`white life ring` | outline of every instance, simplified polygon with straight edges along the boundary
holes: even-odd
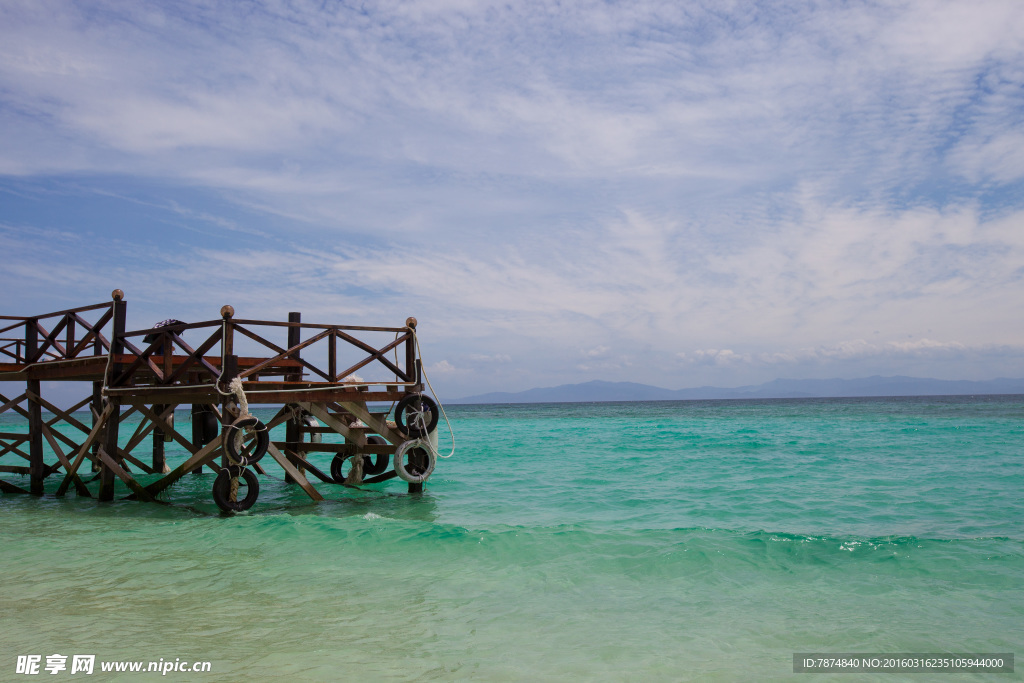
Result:
[[[426,440],[420,439],[413,439],[402,443],[395,453],[393,463],[394,469],[400,478],[409,483],[423,483],[429,478],[436,464],[436,456],[434,451]],[[415,449],[421,449],[427,456],[427,465],[426,469],[415,467],[407,469],[404,461],[405,455]]]

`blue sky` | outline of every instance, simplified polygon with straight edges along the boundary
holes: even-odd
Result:
[[[116,286],[126,291],[131,327],[166,319],[209,320],[228,302],[244,317],[280,319],[297,309],[311,322],[394,325],[417,316],[429,375],[443,397],[601,379],[637,381],[668,387],[752,384],[780,377],[853,377],[892,373],[971,380],[1024,374],[1024,4],[1018,2],[476,2],[63,2],[7,0],[0,5],[0,237],[5,314],[29,314],[103,301]]]

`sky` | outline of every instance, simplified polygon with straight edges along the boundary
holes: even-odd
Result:
[[[1024,375],[1024,4],[1017,0],[863,2],[591,1],[169,2],[0,1],[0,236],[3,315],[27,315],[107,301],[113,288],[124,289],[131,329],[164,319],[211,320],[229,303],[240,317],[281,320],[298,310],[307,322],[396,326],[415,315],[429,378],[442,398],[599,380],[643,382],[669,388],[752,385],[773,379],[905,375],[976,380]]]

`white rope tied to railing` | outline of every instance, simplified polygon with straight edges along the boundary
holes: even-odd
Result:
[[[253,433],[256,426],[262,424],[256,419],[253,424],[249,424],[242,421],[252,417],[249,411],[248,401],[244,390],[241,378],[236,376],[229,384],[229,390],[234,396],[240,411],[239,417],[236,419],[235,424],[241,423],[246,425],[243,432],[248,435]],[[241,452],[242,446],[244,439],[242,431],[234,431],[235,446],[237,451]],[[238,482],[237,478],[232,477],[232,492],[237,491]]]
[[[414,344],[420,360],[423,378],[435,399],[448,428],[452,442],[452,447],[450,451],[447,455],[443,455],[429,443],[429,439],[425,439],[424,442],[428,448],[436,457],[444,459],[452,457],[456,451],[454,431],[441,402],[431,384],[423,363],[423,354],[415,328],[411,328],[411,332],[413,336]]]
[[[243,388],[242,379],[237,376],[230,381],[228,388],[230,393],[234,395],[240,410],[239,418],[245,418],[250,416],[247,397]]]

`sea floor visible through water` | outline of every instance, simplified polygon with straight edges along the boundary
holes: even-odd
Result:
[[[15,671],[18,655],[96,655],[94,675],[40,672],[45,680],[476,680],[491,681],[560,680],[927,680],[928,674],[794,674],[793,653],[1019,652],[1024,630],[1024,396],[460,406],[447,408],[457,440],[455,457],[440,461],[423,494],[409,494],[400,480],[354,489],[315,483],[328,500],[316,505],[272,465],[251,511],[222,515],[210,499],[213,474],[188,475],[168,492],[166,505],[53,496],[59,477],[49,478],[45,497],[0,494],[0,680],[26,680]],[[209,673],[101,673],[99,661],[210,661]],[[1021,679],[1015,674],[941,674],[940,680]],[[23,429],[14,416],[2,415],[0,431]],[[27,477],[3,473],[2,479],[27,488]],[[187,454],[167,444],[172,467]],[[442,422],[441,451],[450,442]],[[0,463],[21,465],[8,453]],[[328,455],[313,462],[329,468]]]

